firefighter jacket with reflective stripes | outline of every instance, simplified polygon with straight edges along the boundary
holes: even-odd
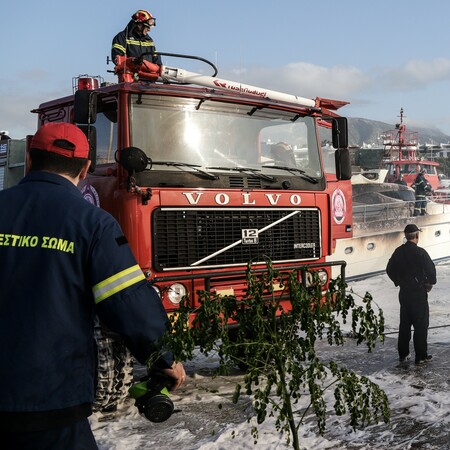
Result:
[[[66,417],[66,422],[88,416],[94,396],[97,354],[93,331],[95,315],[112,330],[120,334],[135,357],[143,363],[156,352],[158,340],[165,331],[167,316],[159,297],[145,279],[117,222],[110,214],[86,201],[76,186],[68,180],[56,174],[41,172],[31,172],[16,186],[0,192],[0,424],[5,424],[13,414],[26,430],[27,419],[41,423],[43,411],[48,413],[48,420]],[[172,354],[164,353],[157,362],[162,367],[169,367],[173,361]]]
[[[422,173],[418,174],[414,181],[411,187],[415,190],[416,198],[419,197],[425,199],[426,194],[430,192],[431,191],[431,187],[428,181],[424,176]]]
[[[162,61],[160,55],[155,55],[156,49],[153,39],[148,35],[140,35],[135,31],[134,24],[131,22],[125,29],[114,37],[112,44],[111,56],[113,61],[115,61],[116,56],[140,57],[145,53],[150,53],[142,58],[154,64],[162,65]]]

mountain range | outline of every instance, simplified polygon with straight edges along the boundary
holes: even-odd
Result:
[[[364,145],[379,146],[383,147],[380,137],[386,130],[395,130],[395,125],[377,121],[360,118],[348,118],[349,147],[359,147]],[[419,138],[419,144],[430,144],[437,145],[450,142],[450,136],[445,134],[436,128],[425,128],[416,126],[412,127],[407,125],[407,130],[410,131],[418,132]]]

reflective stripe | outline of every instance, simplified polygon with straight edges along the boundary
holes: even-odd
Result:
[[[126,52],[126,48],[123,46],[119,44],[114,44],[112,47],[124,53]]]
[[[138,41],[130,39],[127,39],[126,42],[127,45],[133,45],[141,47],[154,47],[154,42],[148,41]]]
[[[96,304],[122,290],[140,281],[146,279],[139,266],[140,265],[135,265],[116,274],[99,283],[93,287],[93,292]]]

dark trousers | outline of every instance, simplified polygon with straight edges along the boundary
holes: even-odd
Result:
[[[41,431],[19,433],[17,432],[12,433],[4,432],[0,433],[0,441],[2,444],[2,448],[9,450],[99,450],[89,424],[88,419],[84,419],[76,424],[64,427]]]
[[[418,287],[415,291],[407,290],[400,288],[399,298],[400,302],[400,321],[398,341],[398,352],[400,358],[406,357],[409,353],[409,347],[411,336],[411,325],[414,329],[413,341],[416,361],[425,359],[428,355],[427,348],[427,338],[429,323],[429,309],[426,290]]]
[[[427,203],[426,196],[424,195],[416,195],[416,198],[414,210],[414,216],[425,215],[426,213],[426,207]]]

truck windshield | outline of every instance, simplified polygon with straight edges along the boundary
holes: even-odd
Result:
[[[257,109],[250,105],[233,104],[209,100],[202,102],[198,99],[148,95],[131,95],[130,120],[131,145],[141,148],[154,161],[167,161],[194,164],[209,170],[220,170],[236,168],[248,168],[278,176],[285,169],[287,176],[296,174],[288,168],[299,169],[311,177],[318,177],[322,176],[315,120],[311,117],[298,117],[295,113],[267,108]],[[171,167],[159,164],[156,170],[167,170]]]

